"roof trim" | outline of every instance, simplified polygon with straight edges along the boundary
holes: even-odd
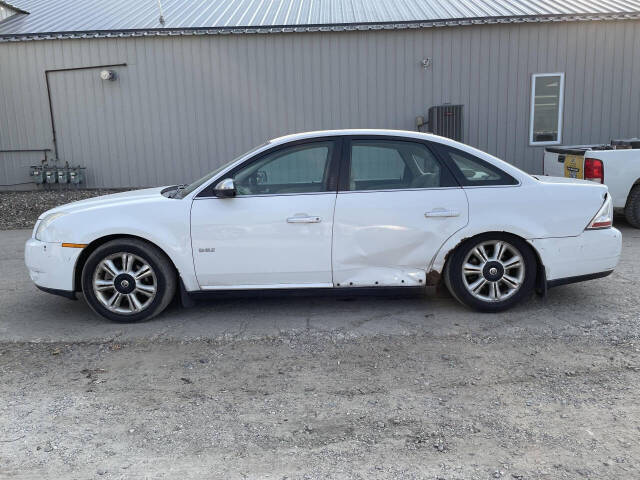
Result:
[[[260,27],[200,27],[178,28],[104,30],[29,33],[15,34],[0,34],[0,43],[41,40],[112,38],[159,36],[223,35],[230,34],[259,34],[282,33],[325,32],[337,32],[383,30],[395,30],[493,24],[564,22],[619,20],[635,20],[640,19],[640,12],[614,12],[606,13],[562,14],[483,17],[471,18],[453,18],[419,21],[356,23],[292,25],[287,25]]]

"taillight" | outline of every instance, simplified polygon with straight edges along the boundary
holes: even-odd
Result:
[[[584,165],[584,179],[604,184],[604,171],[603,162],[598,159],[589,158],[585,158]]]
[[[604,203],[586,228],[587,230],[608,228],[612,227],[613,219],[613,208],[611,196],[607,193]]]

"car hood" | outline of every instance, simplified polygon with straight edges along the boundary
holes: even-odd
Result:
[[[153,199],[163,198],[161,192],[168,187],[164,186],[130,191],[100,196],[74,202],[59,206],[49,210],[40,215],[39,220],[52,213],[71,213],[106,207],[109,207],[147,201]]]

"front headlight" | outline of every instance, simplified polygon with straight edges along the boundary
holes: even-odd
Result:
[[[64,215],[64,212],[55,212],[57,213],[52,213],[46,216],[38,222],[35,234],[35,240],[42,240],[42,234],[51,223],[56,219]]]

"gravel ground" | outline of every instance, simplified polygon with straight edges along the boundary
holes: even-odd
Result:
[[[53,190],[42,190],[11,192],[0,192],[0,230],[32,228],[40,215],[45,211],[60,205],[97,196],[118,192],[123,190],[109,189],[101,189],[81,190],[72,188],[68,190],[57,189]]]
[[[640,261],[640,232],[618,222],[623,234],[623,255],[619,266],[611,277],[552,289],[545,300],[534,297],[511,311],[493,315],[476,314],[444,296],[408,297],[230,299],[200,303],[187,311],[175,305],[151,322],[128,325],[112,324],[93,315],[83,301],[74,302],[40,292],[31,284],[20,256],[29,231],[0,231],[0,386],[0,478],[15,479],[275,479],[279,480],[354,479],[640,479]]]
[[[546,337],[501,338],[463,333],[439,340],[427,335],[362,338],[305,333],[248,341],[153,342],[86,344],[8,344],[1,346],[0,423],[0,476],[7,478],[69,478],[372,479],[479,479],[640,478],[640,405],[640,353],[633,343],[605,338]]]

